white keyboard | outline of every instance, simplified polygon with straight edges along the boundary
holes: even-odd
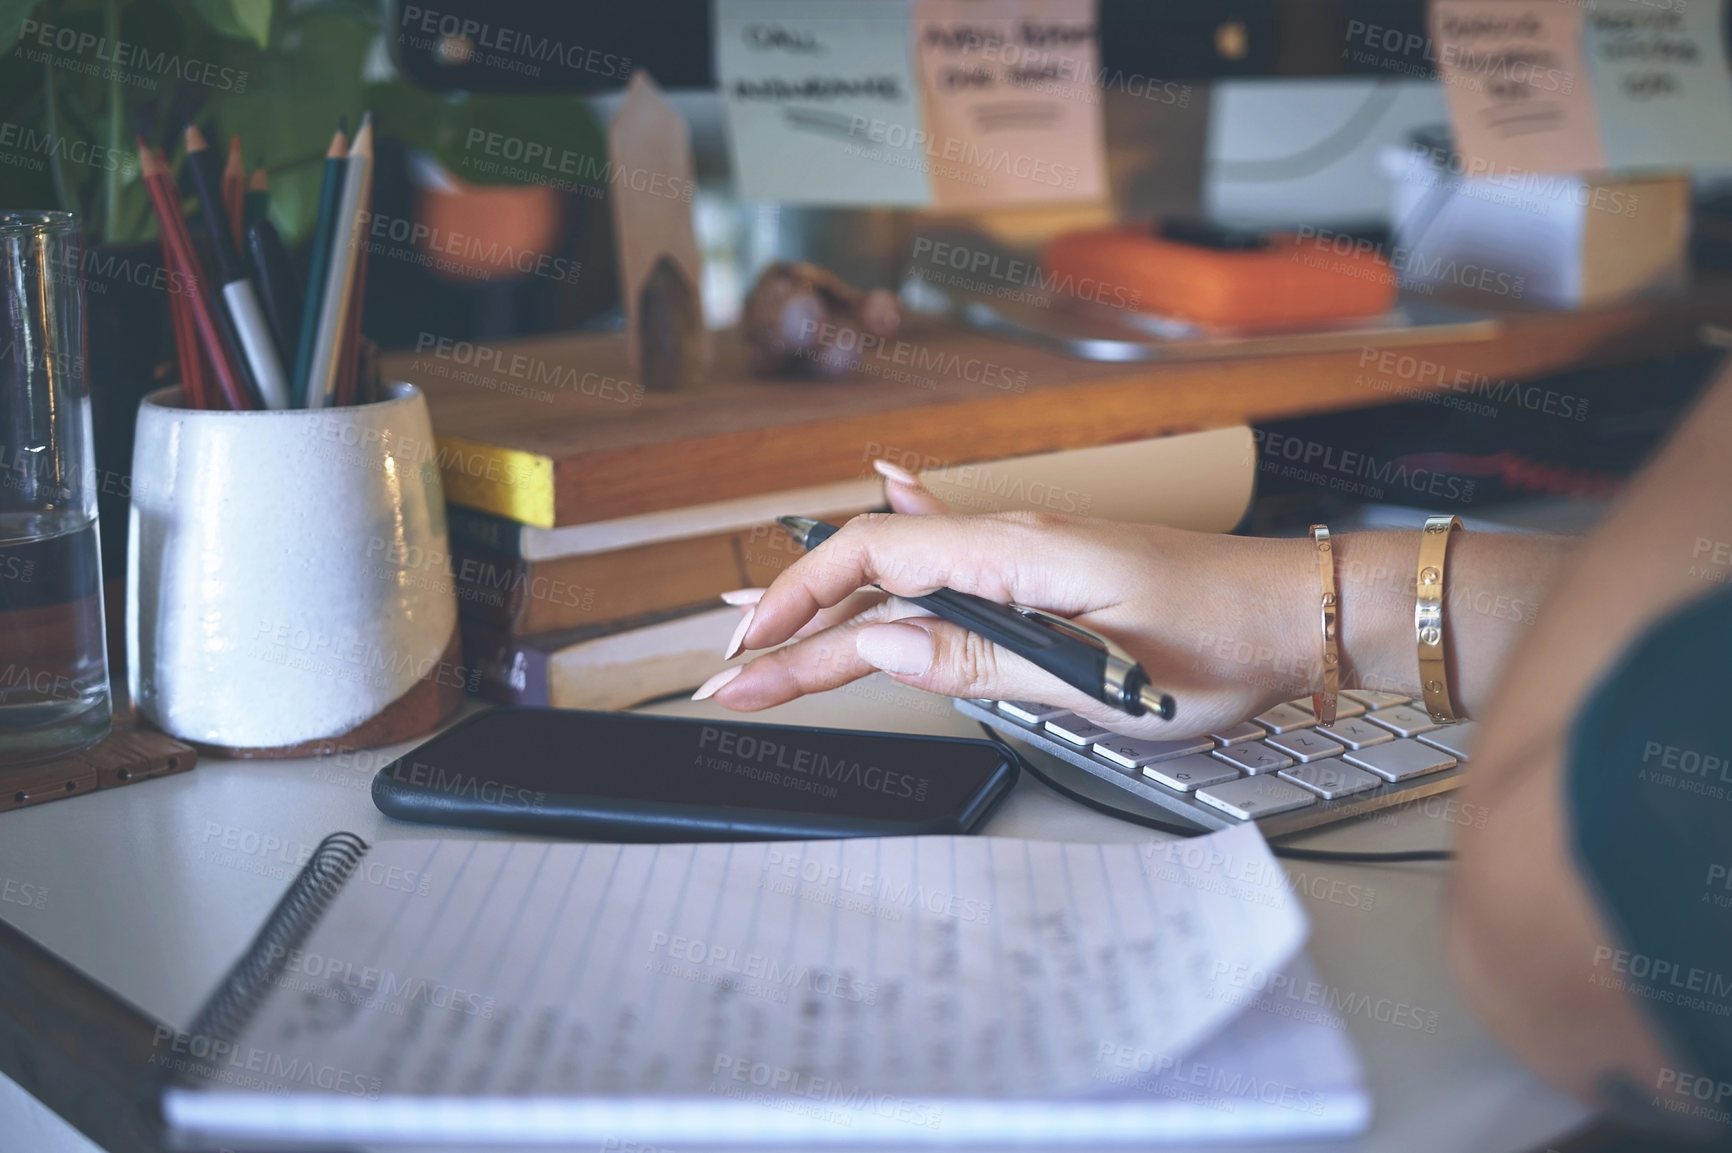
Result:
[[[1348,689],[1340,695],[1335,725],[1318,726],[1310,698],[1281,704],[1250,720],[1197,739],[1161,742],[1119,736],[1062,709],[1021,701],[959,700],[955,707],[1019,742],[1150,801],[1170,815],[1202,829],[1218,829],[1254,820],[1268,837],[1318,826],[1444,792],[1459,785],[1478,726],[1472,721],[1439,727],[1406,696]]]

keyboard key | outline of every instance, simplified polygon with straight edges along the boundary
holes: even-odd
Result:
[[[1212,739],[1223,746],[1231,746],[1254,740],[1259,740],[1266,735],[1268,730],[1249,721],[1244,721],[1236,725],[1226,726],[1209,734]]]
[[[1068,710],[1056,707],[1030,702],[1006,700],[995,703],[998,711],[1028,725],[1038,726],[1049,720],[1067,716]]]
[[[1283,703],[1254,718],[1257,723],[1274,733],[1283,733],[1313,726],[1316,720],[1311,713],[1297,708],[1291,704]]]
[[[1266,744],[1300,762],[1308,762],[1339,754],[1344,750],[1343,744],[1329,738],[1319,730],[1313,729],[1275,735],[1266,739]]]
[[[1353,698],[1365,706],[1368,710],[1375,711],[1390,707],[1408,704],[1412,698],[1400,694],[1364,689],[1349,689],[1342,691],[1342,695]]]
[[[1338,694],[1336,715],[1338,719],[1362,716],[1367,711],[1363,704],[1348,697],[1344,694]],[[1308,696],[1288,703],[1308,714],[1315,716],[1313,697]]]
[[[1390,730],[1400,737],[1413,737],[1433,730],[1439,727],[1426,713],[1408,706],[1393,706],[1368,714],[1368,720]]]
[[[1064,713],[1057,718],[1044,722],[1045,731],[1067,743],[1085,748],[1091,746],[1098,740],[1115,735],[1107,729],[1069,713]]]
[[[1315,794],[1272,775],[1261,775],[1204,787],[1197,790],[1197,796],[1200,800],[1241,820],[1250,820],[1311,805],[1317,800]]]
[[[1353,765],[1366,769],[1391,782],[1400,781],[1454,767],[1458,762],[1454,756],[1414,740],[1399,740],[1394,742],[1344,754],[1343,759]]]
[[[1274,771],[1294,764],[1293,758],[1259,741],[1217,750],[1214,756],[1252,775]]]
[[[1326,759],[1281,770],[1278,775],[1307,789],[1326,800],[1331,800],[1377,787],[1385,782],[1368,772],[1335,759]]]
[[[1193,755],[1147,766],[1142,769],[1143,775],[1168,788],[1183,792],[1190,792],[1201,787],[1238,779],[1238,770],[1208,755]]]
[[[1372,723],[1365,717],[1342,720],[1331,726],[1318,726],[1316,731],[1333,739],[1353,750],[1387,742],[1395,739],[1394,734],[1388,730]]]
[[[1102,758],[1128,769],[1137,769],[1149,764],[1193,754],[1210,752],[1214,746],[1214,742],[1207,737],[1176,741],[1157,741],[1110,735],[1108,739],[1097,741],[1093,751]]]
[[[1462,762],[1470,761],[1470,749],[1477,737],[1478,723],[1473,721],[1465,721],[1450,725],[1446,725],[1423,735],[1419,739],[1426,744],[1449,753]]]

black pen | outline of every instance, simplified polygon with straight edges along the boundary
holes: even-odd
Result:
[[[1152,712],[1169,721],[1176,713],[1174,697],[1151,686],[1143,667],[1109,639],[1073,622],[1030,607],[1001,604],[943,587],[928,595],[902,598],[1008,649],[1092,698],[1134,717]],[[782,516],[778,521],[802,548],[812,550],[838,531],[838,527],[806,517]]]

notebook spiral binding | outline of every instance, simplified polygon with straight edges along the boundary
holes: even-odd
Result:
[[[370,846],[357,835],[341,832],[325,837],[233,967],[227,973],[188,1030],[190,1036],[212,1042],[234,1042],[280,976],[292,952],[303,942],[360,862]]]

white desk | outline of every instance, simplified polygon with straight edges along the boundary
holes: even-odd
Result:
[[[189,773],[0,815],[0,894],[44,893],[40,908],[0,899],[0,917],[153,1018],[182,1028],[252,936],[291,879],[308,846],[341,829],[372,839],[488,835],[392,822],[376,812],[368,790],[376,770],[410,745],[322,760],[244,762],[204,759]],[[1356,1002],[1388,999],[1435,1017],[1435,1030],[1423,1031],[1357,1014],[1346,1019],[1374,1094],[1376,1117],[1371,1131],[1357,1143],[1279,1147],[1294,1150],[1350,1149],[1396,1153],[1515,1153],[1542,1145],[1585,1121],[1586,1114],[1513,1063],[1472,1019],[1451,988],[1442,948],[1440,909],[1446,865],[1353,866],[1294,863],[1288,871],[1305,893],[1314,928],[1310,952],[1324,980]],[[874,677],[835,694],[801,701],[750,719],[971,736],[980,730],[937,699]],[[1159,834],[1088,811],[1026,777],[984,830],[989,834],[1096,842],[1136,840]],[[0,1148],[7,1153],[90,1153],[97,1148],[14,1084],[0,1076]],[[1453,828],[1440,817],[1406,811],[1309,837],[1309,846],[1361,850],[1447,846]],[[649,710],[688,715],[722,715],[722,709],[681,702]]]

